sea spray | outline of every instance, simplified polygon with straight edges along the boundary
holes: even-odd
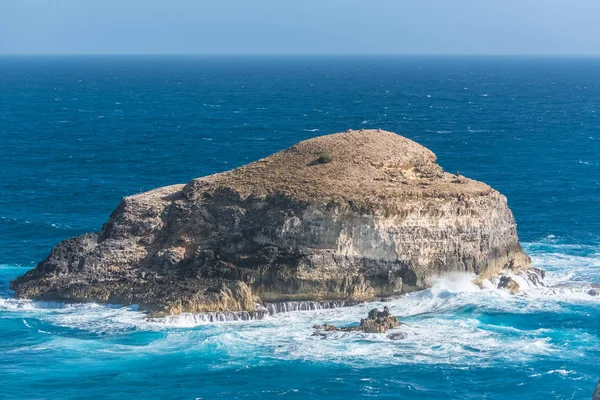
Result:
[[[476,278],[476,275],[472,273],[462,272],[451,272],[440,276],[436,276],[431,279],[431,292],[437,295],[442,292],[478,292],[480,289],[477,285],[473,283]]]

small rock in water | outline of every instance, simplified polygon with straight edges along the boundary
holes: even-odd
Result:
[[[393,333],[387,336],[388,339],[395,340],[401,340],[406,338],[407,336],[408,335],[404,332],[395,332],[397,333]]]
[[[599,380],[597,385],[594,391],[593,395],[592,400],[600,400],[600,380]]]
[[[323,324],[325,325],[315,325],[314,324],[313,329],[319,330],[330,331],[334,331],[338,330],[335,326],[327,324]]]
[[[502,276],[498,284],[498,289],[501,289],[506,288],[511,294],[515,294],[519,292],[520,286],[512,277],[506,276]]]
[[[543,283],[543,279],[544,279],[546,274],[544,270],[537,268],[531,268],[531,269],[525,272],[527,278],[531,284],[538,287],[542,287],[546,285]]]
[[[386,305],[381,313],[377,308],[372,309],[368,314],[368,318],[361,319],[360,326],[348,326],[339,328],[332,325],[324,324],[326,325],[316,325],[312,327],[319,331],[339,331],[346,332],[361,331],[367,333],[384,333],[391,329],[395,328],[401,325],[396,316],[391,315],[389,308]],[[396,339],[400,339],[402,337],[396,337]]]
[[[595,289],[591,289],[587,291],[587,294],[591,296],[597,296],[599,295],[598,291],[595,290]]]

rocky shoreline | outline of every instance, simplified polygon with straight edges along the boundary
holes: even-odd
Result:
[[[173,185],[125,198],[98,233],[90,233],[62,242],[34,269],[10,283],[16,297],[44,300],[136,304],[157,317],[183,313],[223,313],[236,312],[249,317],[265,308],[296,304],[355,303],[399,295],[428,287],[432,277],[451,272],[469,272],[487,280],[509,270],[514,276],[530,270],[530,260],[519,244],[514,218],[503,195],[483,183],[443,171],[432,152],[420,145],[394,133],[378,130],[361,130],[323,136],[301,142],[281,152],[233,170],[194,180],[185,185]]]
[[[254,311],[223,311],[213,312],[193,313],[193,319],[197,322],[220,322],[239,321],[260,320],[270,316],[282,313],[301,311],[311,311],[324,310],[345,307],[350,307],[361,303],[360,302],[344,301],[301,301],[297,302],[287,302],[256,304]]]

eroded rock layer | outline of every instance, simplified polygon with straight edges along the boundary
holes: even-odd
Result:
[[[473,272],[483,277],[493,275],[502,269],[525,270],[531,263],[519,244],[515,222],[505,197],[487,185],[462,176],[446,173],[437,165],[435,155],[423,146],[391,132],[366,130],[327,135],[301,142],[288,149],[234,170],[124,198],[99,233],[90,233],[62,242],[34,269],[10,284],[17,297],[74,301],[90,301],[139,305],[158,316],[183,312],[255,311],[267,303],[298,301],[362,301],[395,295],[427,287],[433,277],[452,271]]]

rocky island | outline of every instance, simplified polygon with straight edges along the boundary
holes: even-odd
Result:
[[[173,315],[183,312],[226,312],[263,313],[269,310],[293,309],[295,302],[307,301],[324,306],[346,304],[392,296],[428,287],[432,278],[448,272],[462,271],[476,274],[482,279],[507,271],[520,272],[530,270],[530,260],[519,244],[515,221],[504,196],[484,183],[443,171],[430,150],[397,134],[379,130],[360,130],[323,136],[301,142],[283,151],[233,170],[193,180],[185,185],[173,185],[124,198],[98,233],[90,233],[59,243],[37,267],[10,283],[17,297],[44,300],[137,304],[154,316]]]

